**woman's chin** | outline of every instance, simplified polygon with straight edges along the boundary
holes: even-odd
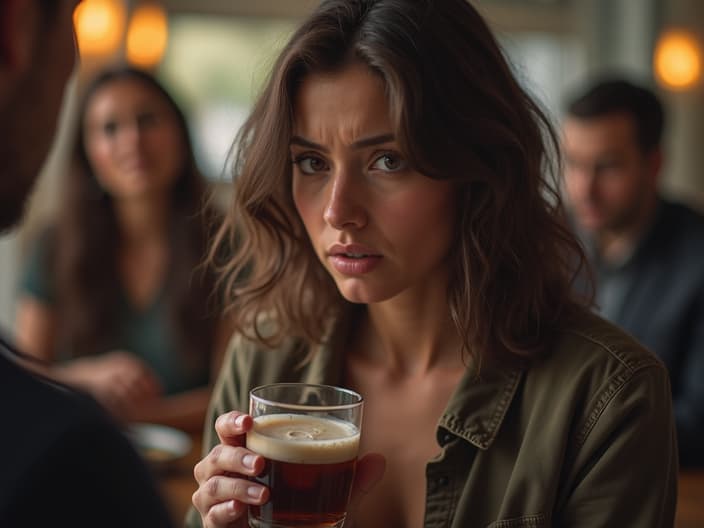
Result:
[[[338,283],[338,290],[345,300],[351,303],[358,304],[370,304],[382,302],[389,299],[391,295],[384,291],[378,291],[369,287],[361,288],[357,286],[351,287],[348,285]]]

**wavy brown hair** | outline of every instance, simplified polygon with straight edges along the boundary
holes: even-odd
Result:
[[[56,286],[56,311],[59,316],[59,347],[76,355],[88,355],[101,351],[115,331],[114,324],[120,304],[120,294],[118,268],[119,234],[112,198],[102,190],[90,164],[84,146],[84,128],[85,114],[95,92],[113,82],[128,79],[139,83],[162,98],[170,109],[181,132],[184,164],[171,190],[170,263],[165,285],[166,303],[170,310],[171,328],[184,358],[202,362],[204,353],[209,358],[213,349],[218,305],[213,302],[214,274],[200,266],[213,234],[217,216],[213,209],[204,206],[206,199],[206,181],[197,168],[184,115],[170,95],[156,79],[146,72],[127,67],[119,67],[100,73],[85,90],[78,114],[78,127],[74,142],[71,167],[62,182],[62,195],[57,221],[47,234],[49,270],[53,273],[52,281]]]
[[[338,316],[347,304],[317,259],[295,209],[291,192],[292,166],[289,153],[296,93],[304,77],[313,73],[334,72],[353,62],[361,62],[383,79],[399,146],[414,168],[432,179],[453,179],[457,184],[460,215],[453,252],[448,308],[467,353],[480,358],[486,354],[531,357],[543,350],[556,328],[583,303],[573,295],[571,285],[585,261],[582,249],[568,229],[558,190],[558,141],[547,117],[519,85],[488,26],[474,8],[464,0],[325,0],[303,23],[286,44],[261,95],[235,142],[235,200],[218,235],[218,244],[236,244],[235,258],[220,267],[239,330],[274,345],[286,336],[297,336],[310,343],[320,343],[330,319]],[[277,332],[264,336],[257,324],[262,315],[276,317]]]

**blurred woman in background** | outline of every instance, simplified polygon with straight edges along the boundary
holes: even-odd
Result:
[[[209,396],[209,384],[216,369],[227,333],[213,295],[213,276],[200,266],[217,213],[205,206],[206,182],[198,171],[183,114],[166,90],[149,74],[128,67],[103,72],[88,87],[81,106],[71,168],[63,182],[60,212],[54,225],[43,233],[31,254],[21,284],[17,316],[17,343],[38,359],[52,363],[50,375],[89,392],[120,419],[160,422],[187,429],[200,428]]]

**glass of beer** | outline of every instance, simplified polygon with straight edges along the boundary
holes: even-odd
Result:
[[[250,414],[254,420],[254,426],[247,435],[247,448],[266,458],[265,470],[253,480],[269,488],[270,500],[262,506],[249,506],[249,525],[253,528],[282,528],[287,527],[324,528],[342,527],[344,521],[355,472],[361,429],[363,401],[360,395],[350,390],[332,386],[297,383],[281,383],[258,387],[250,391]]]

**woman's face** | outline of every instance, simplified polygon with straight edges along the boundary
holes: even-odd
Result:
[[[312,74],[304,79],[296,98],[294,132],[290,149],[294,164],[292,187],[294,202],[319,259],[334,279],[342,295],[351,302],[374,303],[409,294],[422,297],[427,290],[447,283],[447,260],[455,228],[456,208],[452,183],[427,178],[413,169],[400,154],[390,117],[383,81],[364,65],[353,64],[334,74]]]
[[[88,103],[84,119],[84,145],[90,165],[102,188],[117,200],[133,199],[168,192],[182,168],[184,161],[184,142],[175,114],[158,92],[139,80],[126,78],[107,82],[95,92]]]

